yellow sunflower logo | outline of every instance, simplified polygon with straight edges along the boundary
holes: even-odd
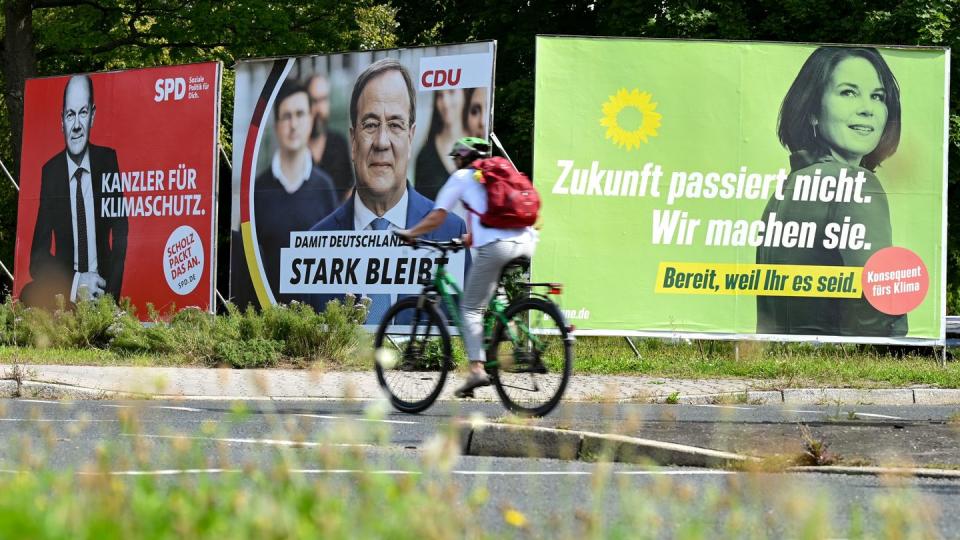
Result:
[[[607,128],[605,138],[612,139],[614,143],[629,150],[640,147],[641,143],[648,143],[648,138],[657,136],[657,130],[660,126],[662,115],[655,111],[657,103],[651,101],[651,94],[634,89],[629,92],[623,87],[602,106],[603,117],[600,121],[601,125]],[[620,121],[620,114],[630,109],[634,109],[640,113],[639,123],[630,118],[623,118],[631,124],[638,124],[636,129],[630,130],[624,128]]]

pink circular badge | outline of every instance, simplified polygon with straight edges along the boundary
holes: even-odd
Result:
[[[869,258],[864,267],[861,283],[865,298],[877,310],[890,315],[900,315],[910,312],[921,304],[927,293],[929,286],[929,275],[925,265],[918,255],[909,249],[898,247],[888,247],[878,251]]]

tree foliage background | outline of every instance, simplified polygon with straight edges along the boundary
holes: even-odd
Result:
[[[28,77],[210,60],[225,61],[221,140],[229,154],[233,96],[232,63],[241,58],[496,39],[498,43],[495,130],[517,163],[528,171],[532,162],[534,45],[536,34],[590,35],[873,44],[954,46],[960,37],[960,0],[527,0],[512,2],[489,0],[316,0],[304,1],[238,0],[4,0],[2,19],[3,101],[0,105],[0,158],[16,177],[18,166],[23,80]],[[960,220],[960,111],[958,107],[958,70],[954,62],[951,75],[948,216]],[[15,234],[16,193],[8,183],[0,181],[0,260],[11,265]],[[960,314],[960,233],[954,227],[948,231],[948,312]],[[221,174],[221,194],[229,193],[230,175],[225,164]],[[225,288],[226,261],[221,258],[219,286]],[[226,231],[228,205],[221,204],[222,231]]]

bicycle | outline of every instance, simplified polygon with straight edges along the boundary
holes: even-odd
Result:
[[[512,412],[526,416],[544,416],[559,403],[572,372],[574,337],[561,312],[548,295],[560,295],[563,287],[556,283],[529,283],[518,280],[517,273],[529,267],[529,259],[519,258],[508,264],[501,275],[497,293],[491,300],[484,318],[484,341],[487,354],[485,368],[503,404]],[[448,316],[462,335],[463,327],[459,307],[462,292],[446,269],[449,254],[463,250],[466,246],[459,240],[441,242],[417,239],[413,248],[425,247],[437,251],[432,279],[425,281],[422,291],[417,295],[400,299],[387,310],[377,329],[374,343],[376,372],[380,386],[389,394],[392,405],[401,412],[418,413],[427,409],[441,393],[449,370],[455,368]]]

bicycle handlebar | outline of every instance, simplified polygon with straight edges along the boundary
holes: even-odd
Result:
[[[416,238],[409,244],[415,249],[423,247],[431,248],[443,252],[457,252],[466,248],[466,245],[459,238],[446,241],[436,241],[420,238]],[[397,231],[393,231],[394,236],[400,236]]]

